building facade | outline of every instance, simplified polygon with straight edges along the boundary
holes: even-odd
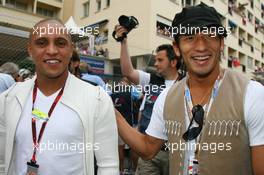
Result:
[[[95,0],[80,0],[76,1],[72,0],[0,0],[0,37],[5,39],[0,40],[0,64],[8,60],[17,59],[22,59],[27,56],[25,47],[29,29],[38,21],[47,17],[61,19],[64,23],[72,16],[77,25],[87,32],[90,36],[77,39],[76,48],[81,54],[99,61],[105,60],[102,66],[105,74],[120,74],[120,67],[119,63],[120,51],[120,43],[118,43],[112,38],[112,34],[114,27],[118,22],[119,15],[135,16],[139,22],[139,26],[130,32],[128,37],[129,53],[131,54],[133,65],[139,69],[144,69],[153,63],[152,59],[155,49],[158,45],[173,42],[169,28],[176,12],[180,12],[183,7],[199,4],[201,1],[216,8],[222,19],[223,24],[230,29],[231,33],[226,39],[224,53],[221,63],[223,67],[246,73],[250,77],[254,76],[252,73],[256,70],[262,72],[264,65],[264,0],[154,0]]]
[[[5,63],[3,62],[10,61],[17,62],[21,60],[21,59],[25,59],[28,55],[26,49],[26,45],[28,38],[29,34],[29,30],[33,27],[34,24],[42,19],[47,18],[52,18],[63,19],[63,10],[64,0],[0,0],[0,39],[1,37],[0,44],[0,64]]]
[[[115,25],[119,22],[117,20],[120,15],[135,16],[139,22],[139,26],[128,34],[128,38],[129,52],[132,57],[133,64],[139,69],[143,69],[147,67],[151,59],[153,52],[158,45],[172,42],[169,31],[167,30],[170,26],[176,12],[180,12],[183,7],[199,4],[201,1],[216,8],[222,19],[223,25],[229,29],[231,34],[225,40],[225,46],[223,58],[221,63],[223,67],[233,69],[246,74],[250,77],[254,76],[252,73],[256,70],[263,70],[264,66],[264,0],[174,0],[146,0],[142,1],[138,0],[81,0],[74,3],[73,16],[79,26],[88,26],[90,25],[99,26],[100,33],[96,36],[96,47],[108,48],[109,54],[109,62],[105,71],[111,74],[120,72],[118,61],[112,61],[120,57],[120,44],[115,41],[111,35]],[[101,42],[99,38],[103,38]]]

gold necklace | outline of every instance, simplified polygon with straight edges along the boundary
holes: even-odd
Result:
[[[202,105],[202,104],[207,97],[210,96],[212,90],[212,86],[209,90],[209,92],[208,90],[205,96],[204,96],[198,104],[201,105]]]

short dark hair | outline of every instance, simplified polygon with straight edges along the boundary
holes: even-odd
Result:
[[[173,37],[177,44],[179,43],[179,36],[181,35],[185,35],[196,34],[197,31],[192,28],[200,29],[199,31],[206,28],[216,27],[218,29],[220,28],[224,30],[221,33],[220,31],[216,32],[217,36],[221,38],[225,37],[227,36],[227,32],[224,26],[222,25],[220,16],[214,7],[207,6],[205,3],[201,2],[199,5],[187,7],[183,8],[181,12],[176,14],[172,22],[172,27],[176,29],[178,28],[177,33],[173,34]],[[187,30],[188,32],[184,34],[178,31],[181,28],[187,28],[192,30]]]
[[[156,48],[156,53],[160,51],[161,51],[165,50],[167,54],[167,56],[169,60],[169,61],[176,60],[177,60],[176,70],[177,68],[177,70],[181,67],[182,61],[181,63],[181,58],[176,55],[172,45],[168,44],[164,44],[159,46]]]
[[[72,53],[71,61],[75,62],[78,61],[80,62],[80,59],[78,54],[76,50],[73,50],[73,55]]]

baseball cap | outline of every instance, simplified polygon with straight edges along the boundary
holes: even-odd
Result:
[[[217,30],[217,34],[222,36],[225,37],[227,36],[227,32],[226,30],[221,23],[221,20],[219,15],[215,9],[215,8],[208,6],[202,2],[200,4],[196,6],[192,6],[183,8],[181,12],[176,14],[172,23],[173,30],[175,28],[179,29],[182,28],[198,28],[203,29],[207,28],[216,27],[217,29],[221,28],[221,30]],[[174,35],[175,41],[178,36],[183,34],[179,32],[177,32]],[[189,34],[193,34],[194,30],[188,30],[187,35]]]

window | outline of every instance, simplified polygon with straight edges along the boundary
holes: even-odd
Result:
[[[228,60],[228,68],[232,68],[232,60]]]
[[[253,16],[248,10],[248,21],[252,23],[253,21]]]
[[[241,38],[238,39],[239,46],[241,46],[242,48],[243,39]]]
[[[237,27],[237,26],[233,21],[229,20],[228,21],[228,26],[232,34],[235,35]]]
[[[113,71],[114,75],[122,75],[120,66],[118,65],[114,65],[113,67]]]
[[[48,9],[43,8],[41,7],[37,7],[37,14],[38,14],[49,17],[55,17],[56,14],[55,11]]]
[[[106,0],[106,7],[109,7],[110,5],[110,0]]]
[[[23,10],[27,10],[27,4],[24,2],[22,2],[14,0],[6,0],[6,5],[10,7],[19,9]]]
[[[182,0],[182,6],[185,6],[183,7],[188,6],[192,6],[196,4],[196,0]]]
[[[178,4],[178,0],[169,0],[172,2]]]
[[[83,6],[83,17],[88,17],[89,16],[90,2],[89,0],[88,2],[84,3]]]
[[[16,8],[23,10],[27,10],[27,4],[22,2],[16,2]]]
[[[191,0],[186,0],[185,4],[186,2],[186,6],[191,6]]]
[[[253,10],[254,8],[254,4],[253,0],[250,0],[250,6]]]
[[[242,64],[241,63],[242,68],[242,72],[246,72],[246,66]]]
[[[100,11],[101,9],[101,0],[96,0],[97,2],[97,11]]]
[[[253,69],[253,58],[249,57],[248,57],[247,61],[247,65],[249,69]]]
[[[14,8],[15,4],[15,0],[6,0],[6,4],[11,5],[13,5]]]
[[[250,45],[251,51],[252,52],[254,53],[254,46]]]
[[[161,16],[157,15],[156,18],[157,19],[156,22],[156,31],[157,35],[164,36],[170,38],[172,37],[172,28],[170,27],[171,25],[171,21]]]

